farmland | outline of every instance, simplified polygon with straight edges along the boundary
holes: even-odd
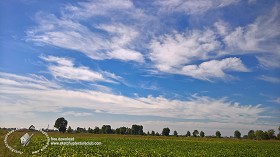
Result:
[[[276,140],[268,140],[264,141],[248,140],[227,139],[207,138],[177,137],[149,136],[116,135],[95,134],[81,133],[72,134],[67,133],[50,132],[48,135],[53,138],[74,138],[76,142],[101,142],[101,145],[50,145],[43,151],[32,156],[59,156],[57,155],[66,156],[269,156],[271,157],[280,155],[280,142]],[[0,151],[1,152],[0,156],[24,156],[10,151],[3,143],[7,131],[1,130],[0,135],[1,140]],[[44,139],[38,135],[37,138],[32,139],[29,145],[25,149],[24,153],[27,154],[32,151],[27,149],[38,149],[38,146],[34,145],[34,143],[41,145]],[[15,140],[21,136],[22,132],[15,132],[8,140],[9,145],[14,145],[20,150],[19,142]]]

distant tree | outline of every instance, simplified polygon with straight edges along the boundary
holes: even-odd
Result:
[[[193,137],[197,137],[199,133],[198,130],[194,130],[193,135]]]
[[[87,131],[89,133],[94,133],[93,129],[89,127]]]
[[[248,139],[248,135],[243,135],[243,139]]]
[[[189,132],[188,130],[186,136],[189,137],[191,136],[190,130]]]
[[[268,131],[265,131],[264,134],[264,140],[268,140],[269,138],[269,137],[268,133],[269,135]]]
[[[151,135],[154,136],[155,136],[155,131],[152,130]]]
[[[117,128],[115,131],[116,134],[126,134],[126,132],[127,128],[123,126],[124,127]]]
[[[220,131],[216,131],[216,137],[219,138],[221,137],[221,132]]]
[[[132,129],[130,128],[126,128],[126,134],[132,134]]]
[[[173,135],[177,137],[178,135],[178,134],[176,130],[175,130],[173,134],[175,134]]]
[[[256,139],[260,140],[265,139],[265,133],[261,130],[256,130],[255,134],[256,138]]]
[[[120,128],[120,134],[126,134],[127,128],[123,126],[123,127]]]
[[[138,125],[134,124],[133,126],[132,124],[131,133],[131,134],[136,135],[143,135],[143,126],[142,125]]]
[[[241,138],[241,134],[240,131],[236,130],[234,133],[234,137],[240,139]]]
[[[157,131],[155,135],[157,136],[161,136],[160,135]]]
[[[85,128],[77,127],[76,132],[79,133],[86,133],[87,131]]]
[[[73,131],[73,130],[70,125],[67,130],[67,133],[72,133]]]
[[[251,139],[255,139],[256,138],[254,130],[250,130],[248,133],[248,138]]]
[[[99,134],[100,132],[100,131],[99,127],[95,127],[93,130],[94,135],[95,134]]]
[[[55,123],[54,127],[58,129],[59,131],[60,132],[64,132],[62,133],[66,132],[67,124],[68,123],[67,120],[62,117],[58,118],[55,122]]]
[[[278,133],[277,137],[280,141],[280,125],[278,128],[279,133]]]
[[[170,130],[169,128],[163,128],[162,133],[163,136],[169,136]]]
[[[101,132],[104,134],[111,134],[112,132],[111,126],[109,125],[103,125],[101,129]]]
[[[204,137],[205,135],[205,134],[202,130],[200,133],[200,137]]]
[[[270,139],[274,139],[275,137],[275,131],[272,129],[271,129],[267,131],[268,138]]]
[[[120,128],[116,128],[115,132],[116,134],[120,134]]]
[[[148,130],[147,135],[150,135],[150,132]]]

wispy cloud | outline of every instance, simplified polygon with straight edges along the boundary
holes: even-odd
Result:
[[[69,109],[74,108],[87,109],[88,112],[98,110],[113,114],[139,115],[142,116],[154,116],[174,118],[187,119],[207,120],[230,123],[256,123],[266,109],[258,105],[254,106],[250,105],[241,105],[238,103],[233,103],[229,102],[225,99],[214,99],[209,97],[193,95],[189,100],[184,100],[168,99],[161,96],[157,97],[152,96],[132,98],[125,96],[108,93],[104,93],[99,91],[87,90],[73,90],[61,88],[56,89],[50,88],[44,84],[48,81],[40,82],[34,82],[33,85],[40,85],[45,87],[45,90],[39,90],[35,88],[30,88],[23,85],[27,77],[18,76],[16,77],[21,79],[15,79],[15,77],[9,77],[9,74],[4,73],[0,74],[2,79],[0,83],[1,85],[0,93],[2,98],[0,100],[2,114],[0,116],[24,114],[27,113],[56,112],[60,112],[65,108]],[[6,81],[13,81],[18,84],[7,84]]]
[[[278,97],[273,100],[271,101],[279,104],[280,104],[280,97]]]
[[[80,81],[97,82],[95,81],[107,82],[116,83],[114,82],[122,79],[121,77],[109,72],[105,71],[99,71],[101,72],[94,71],[84,66],[75,66],[73,60],[68,58],[59,57],[51,56],[41,56],[40,58],[49,63],[48,68],[48,69],[53,76],[58,79],[63,79],[76,81]]]
[[[259,77],[258,78],[258,79],[269,82],[274,83],[280,83],[280,78],[268,76],[263,75]]]
[[[280,57],[279,53],[280,49],[279,44],[280,32],[278,31],[280,26],[280,21],[279,16],[280,18],[279,4],[276,4],[271,11],[266,14],[259,16],[254,22],[243,27],[236,27],[233,31],[223,34],[224,38],[223,41],[227,47],[228,51],[235,54],[241,54],[254,53],[258,54],[257,58],[261,65],[266,68],[279,68],[280,66],[279,61],[280,63]],[[221,25],[218,27],[226,29],[231,29],[225,25]]]
[[[193,78],[210,81],[212,79],[225,79],[230,77],[224,72],[228,71],[247,72],[249,71],[239,58],[226,58],[222,60],[212,60],[203,62],[199,65],[189,64],[198,60],[206,60],[219,57],[225,55],[225,53],[222,49],[222,42],[218,41],[217,36],[215,32],[209,29],[203,31],[195,30],[197,31],[191,31],[184,34],[175,33],[172,35],[166,35],[156,40],[152,40],[150,47],[151,47],[150,58],[153,62],[155,68],[160,71],[175,74],[179,74],[193,77]]]
[[[128,1],[124,0],[116,2],[109,2],[101,0],[94,1],[80,2],[75,5],[70,4],[61,8],[61,13],[57,15],[40,12],[37,13],[36,18],[37,26],[30,28],[27,32],[27,37],[29,41],[44,45],[50,45],[73,50],[82,53],[95,60],[116,59],[124,62],[131,61],[137,62],[144,66],[152,71],[189,76],[196,79],[205,80],[224,79],[230,77],[229,71],[244,72],[249,72],[242,60],[242,55],[251,54],[257,54],[256,58],[263,67],[269,68],[273,67],[280,68],[279,41],[280,34],[278,30],[280,26],[279,13],[279,4],[276,3],[271,11],[259,16],[249,24],[234,27],[227,21],[220,19],[213,25],[203,27],[203,29],[195,28],[189,28],[179,31],[160,22],[162,16],[169,12],[183,14],[187,14],[194,17],[200,14],[205,14],[207,11],[233,5],[239,4],[240,0],[215,0],[185,1],[181,0],[159,1],[146,5],[155,7],[153,12],[146,10],[135,5],[133,1]],[[217,63],[221,64],[227,62],[236,68],[229,68],[220,67],[216,69],[207,67],[205,70],[202,66]],[[95,20],[101,17],[107,20]],[[83,24],[86,19],[88,21],[87,25]],[[207,70],[215,72],[211,75]],[[235,67],[238,62],[239,68]],[[235,59],[238,54],[239,59]]]
[[[235,4],[240,1],[238,0],[204,0],[194,1],[176,0],[158,0],[157,3],[158,4],[162,7],[161,9],[165,12],[174,12],[178,11],[181,12],[185,12],[188,14],[198,14],[205,13],[206,11],[218,8],[224,7]]]
[[[271,12],[260,16],[252,23],[241,27],[232,28],[229,23],[219,20],[214,25],[203,30],[188,30],[185,32],[175,32],[154,38],[150,43],[150,48],[149,57],[152,62],[153,67],[159,71],[168,73],[186,75],[198,79],[211,81],[211,79],[226,79],[229,75],[225,72],[227,71],[248,72],[249,71],[239,58],[232,57],[219,60],[216,59],[228,56],[251,54],[258,54],[257,58],[263,67],[280,67],[279,42],[280,34],[278,30],[280,26],[279,13],[279,7],[274,7]],[[188,1],[187,2],[175,1],[174,6],[175,4],[184,4],[189,5],[192,3]],[[224,4],[233,4],[238,1],[228,1]],[[208,1],[210,7],[214,1]],[[200,61],[199,65],[191,64]],[[215,1],[215,3],[222,3],[222,1]],[[161,3],[169,3],[169,1],[164,1]],[[206,11],[207,9],[202,7],[202,10]],[[209,66],[214,64],[220,66]],[[192,2],[196,4],[200,3]]]
[[[183,74],[184,75],[193,77],[198,79],[211,81],[212,78],[229,79],[230,77],[231,76],[225,73],[230,71],[241,72],[249,72],[249,71],[239,58],[227,58],[219,61],[217,60],[213,60],[205,62],[204,62],[197,66],[198,65],[189,65],[182,67],[181,71],[179,73]]]
[[[133,47],[133,41],[137,38],[139,33],[133,26],[125,25],[117,22],[112,24],[99,23],[89,23],[89,26],[83,25],[81,21],[92,18],[95,16],[99,15],[105,16],[109,18],[113,16],[114,11],[122,12],[126,13],[127,9],[130,10],[134,8],[133,4],[129,1],[117,2],[112,2],[98,1],[96,2],[83,2],[79,3],[79,6],[75,6],[69,5],[62,9],[62,14],[59,16],[42,12],[38,12],[36,16],[36,21],[38,26],[31,28],[27,31],[27,36],[28,40],[40,44],[45,44],[73,50],[83,53],[91,58],[96,60],[115,59],[125,61],[129,61],[144,62],[144,56]]]
[[[84,116],[88,116],[92,115],[92,113],[86,112],[80,112],[72,111],[68,111],[61,114],[64,116],[74,116],[79,117]]]
[[[198,30],[194,30],[184,33],[180,33],[176,32],[170,35],[165,35],[153,40],[150,44],[150,58],[156,65],[159,70],[166,70],[170,69],[174,67],[180,67],[184,65],[192,62],[196,60],[206,60],[215,57],[219,54],[217,54],[221,48],[221,43],[217,39],[215,33],[211,30],[200,31]]]

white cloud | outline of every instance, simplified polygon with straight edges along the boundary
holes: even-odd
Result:
[[[89,57],[96,60],[113,59],[117,59],[123,61],[129,61],[144,62],[144,57],[140,52],[136,51],[133,45],[133,41],[138,38],[139,32],[132,26],[124,25],[115,21],[114,24],[96,24],[89,19],[96,15],[103,15],[110,18],[114,10],[118,10],[120,12],[126,12],[126,9],[134,9],[133,5],[130,1],[116,2],[98,1],[96,2],[83,2],[79,3],[79,6],[73,6],[69,5],[61,10],[63,13],[60,17],[52,14],[48,14],[40,12],[36,14],[36,21],[39,25],[32,28],[27,31],[28,40],[40,44],[45,44],[73,50],[83,53]],[[83,25],[81,21],[86,19],[89,21],[89,26]]]
[[[184,75],[203,80],[211,80],[211,78],[217,78],[224,79],[228,79],[228,77],[225,72],[231,71],[242,72],[247,72],[249,71],[242,62],[239,58],[227,58],[220,61],[216,60],[213,60],[201,63],[199,66],[195,65],[189,65],[182,67],[182,70],[178,72]]]
[[[230,28],[229,24],[226,23],[226,22],[219,20],[219,21],[214,23],[215,28],[216,27],[218,34],[219,34],[223,36],[227,35],[229,32],[229,28]]]
[[[279,68],[280,66],[280,55],[279,55],[276,53],[271,55],[264,54],[260,56],[258,56],[256,57],[260,64],[260,66],[264,68],[264,69]]]
[[[223,41],[227,47],[227,49],[236,54],[256,53],[263,54],[257,57],[257,58],[260,63],[263,67],[280,67],[280,48],[279,44],[280,34],[279,30],[280,24],[280,15],[279,6],[280,5],[276,4],[269,13],[260,16],[251,24],[247,25],[243,27],[237,27],[232,31],[227,34],[224,34]]]
[[[220,61],[216,60],[212,60],[203,62],[199,65],[189,64],[198,60],[206,60],[220,56],[224,56],[225,52],[221,51],[222,47],[222,43],[217,40],[217,36],[213,31],[208,29],[209,30],[203,31],[194,30],[184,34],[180,34],[176,32],[172,35],[166,35],[156,40],[153,40],[150,45],[151,50],[150,54],[150,58],[154,65],[153,65],[157,70],[168,73],[185,75],[190,76],[197,79],[206,80],[210,81],[213,78],[226,79],[228,77],[225,72],[232,71],[243,72],[247,72],[249,71],[242,62],[239,58],[226,58]]]
[[[280,79],[276,77],[274,77],[262,75],[262,77],[261,75],[258,79],[273,83],[280,83]]]
[[[154,40],[150,43],[150,47],[151,51],[150,54],[150,58],[155,64],[156,68],[162,71],[167,71],[170,69],[179,67],[197,60],[206,60],[210,58],[215,57],[220,54],[217,54],[221,48],[221,43],[216,39],[216,35],[213,31],[209,30],[203,31],[195,30],[182,34],[175,32],[171,35],[166,35]]]
[[[93,71],[87,67],[83,66],[74,66],[74,64],[72,60],[67,58],[51,56],[44,57],[46,56],[41,56],[41,60],[42,59],[47,62],[51,63],[49,66],[48,64],[48,69],[53,76],[58,79],[62,79],[78,81],[85,81],[94,82],[99,81],[106,82],[110,82],[115,83],[113,82],[123,79],[119,76],[116,76],[115,74],[104,71],[100,71],[100,72]],[[57,64],[54,64],[52,63],[56,63]]]
[[[64,8],[63,13],[64,17],[74,19],[87,19],[93,17],[97,15],[107,15],[111,12],[115,12],[117,11],[135,9],[133,4],[131,1],[125,0],[111,1],[109,2],[105,0],[99,0],[95,1],[79,2],[78,1],[78,6],[68,5]]]
[[[235,4],[239,2],[239,0],[198,0],[194,1],[190,0],[158,0],[157,3],[158,4],[162,7],[162,10],[166,12],[185,12],[188,14],[198,14],[205,13],[206,11],[218,8],[224,7]]]
[[[35,74],[31,74],[30,77],[16,75],[14,74],[0,72],[0,76],[1,76],[0,80],[2,84],[19,87],[29,88],[40,89],[44,90],[42,89],[60,88],[60,85],[59,85],[48,80],[45,77],[36,75]]]
[[[272,101],[279,104],[280,104],[280,97],[277,97],[277,98]]]
[[[215,78],[224,79],[228,78],[227,71],[247,72],[249,71],[239,58],[232,57],[219,60],[217,58],[239,55],[250,54],[258,54],[257,58],[262,67],[268,68],[275,67],[280,67],[280,49],[279,44],[280,34],[278,30],[280,26],[279,11],[279,7],[275,6],[270,13],[260,16],[252,23],[242,27],[231,28],[230,24],[220,20],[214,24],[215,29],[207,28],[204,30],[189,30],[184,33],[175,32],[155,38],[150,43],[150,51],[148,56],[152,62],[152,66],[158,71],[167,73],[184,75],[203,80],[210,80]],[[191,2],[182,2],[177,0],[170,6],[182,3],[191,4]],[[202,64],[196,65],[192,63],[200,62]],[[171,1],[164,1],[161,3],[168,3]],[[206,3],[212,4],[213,0]]]
[[[113,90],[109,87],[97,84],[90,84],[93,88],[94,90],[99,91],[106,93],[114,93],[112,92]]]
[[[133,60],[139,62],[144,62],[144,58],[143,58],[142,54],[136,51],[131,50],[127,49],[117,49],[115,50],[114,50],[109,53],[108,54],[109,58],[122,60],[125,61],[129,61]]]
[[[69,111],[68,111],[61,114],[64,116],[74,116],[79,117],[84,116],[88,116],[92,115],[92,113],[84,112]]]
[[[30,113],[37,114],[43,112],[51,113],[52,112],[60,112],[65,108],[69,109],[73,108],[86,109],[88,113],[98,110],[106,113],[147,116],[158,116],[162,117],[198,120],[206,120],[229,123],[256,123],[266,109],[258,105],[254,106],[250,105],[242,105],[235,103],[227,102],[226,99],[214,99],[207,97],[193,95],[189,100],[184,100],[168,99],[160,96],[156,97],[151,96],[132,98],[120,95],[89,90],[74,90],[59,88],[55,89],[45,86],[46,90],[40,90],[33,88],[26,87],[23,85],[19,86],[15,84],[6,84],[7,81],[14,81],[18,84],[25,84],[25,77],[22,79],[15,79],[12,77],[6,77],[10,74],[1,74],[1,87],[0,92],[1,98],[0,100],[2,116],[12,115],[17,116],[23,115],[26,113]],[[31,84],[44,86],[47,81],[38,83],[35,82]]]

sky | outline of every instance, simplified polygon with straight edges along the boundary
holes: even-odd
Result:
[[[107,124],[115,128],[123,126],[129,127],[133,124],[144,125],[144,131],[154,130],[161,133],[163,127],[169,127],[172,134],[175,129],[180,134],[184,134],[188,131],[203,130],[206,135],[214,135],[217,130],[221,131],[222,136],[233,136],[234,130],[240,130],[243,135],[250,130],[260,130],[277,129],[280,123],[280,3],[276,0],[200,0],[196,1],[186,0],[146,0],[140,1],[118,0],[114,1],[98,0],[88,1],[64,0],[59,1],[11,0],[0,2],[0,127],[28,127],[32,124],[38,128],[52,128],[56,119],[63,116],[72,128],[80,127],[91,128]]]

